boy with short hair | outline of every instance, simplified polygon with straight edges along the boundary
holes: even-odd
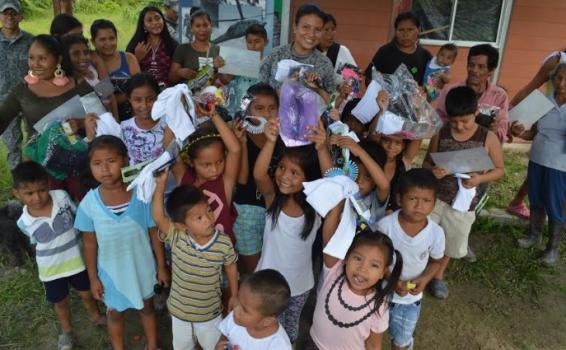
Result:
[[[445,240],[443,228],[427,217],[432,213],[435,205],[438,181],[429,169],[412,169],[405,173],[400,182],[399,192],[396,199],[401,208],[392,214],[381,219],[378,223],[378,230],[384,233],[390,237],[396,249],[401,253],[403,260],[402,272],[390,305],[390,321],[389,328],[392,349],[397,350],[412,348],[413,342],[413,336],[419,316],[423,291],[440,266],[440,259],[444,256]]]
[[[284,277],[277,271],[270,269],[264,269],[247,276],[242,282],[238,296],[234,304],[234,310],[220,323],[219,328],[223,335],[221,339],[216,346],[216,350],[231,349],[278,350],[288,350],[292,349],[291,343],[283,327],[278,321],[278,316],[286,309],[290,295],[290,288]]]
[[[81,253],[78,233],[73,226],[76,208],[65,191],[61,190],[49,191],[47,172],[41,165],[32,161],[25,161],[16,166],[12,173],[13,179],[13,193],[24,205],[23,212],[17,223],[20,230],[30,238],[31,242],[36,245],[36,259],[38,267],[39,277],[44,284],[47,300],[53,303],[57,319],[60,323],[62,332],[59,336],[58,349],[63,350],[72,349],[73,342],[70,312],[69,284],[78,291],[91,321],[97,325],[105,325],[105,318],[99,314],[97,305],[91,294],[89,280]]]
[[[439,183],[438,197],[431,218],[435,221],[444,229],[446,240],[445,255],[442,259],[441,266],[433,279],[428,286],[430,293],[437,298],[444,299],[448,297],[448,288],[444,281],[444,273],[448,266],[450,258],[461,258],[467,255],[468,249],[468,240],[472,225],[475,220],[475,208],[479,201],[477,187],[481,184],[496,181],[504,175],[504,166],[502,146],[496,134],[477,124],[475,118],[479,114],[477,93],[470,87],[466,86],[459,86],[450,90],[446,95],[445,106],[448,117],[448,121],[437,134],[431,139],[427,155],[422,167],[431,168]],[[469,173],[466,179],[458,178],[449,173],[446,169],[436,166],[430,157],[431,153],[463,150],[478,147],[485,148],[494,165],[494,169],[486,171]],[[459,198],[473,197],[466,200],[456,201],[459,192]]]

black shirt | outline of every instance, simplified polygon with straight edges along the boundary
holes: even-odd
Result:
[[[428,50],[419,45],[414,53],[408,54],[401,51],[393,41],[379,48],[365,71],[365,76],[371,80],[371,71],[372,63],[376,70],[384,74],[393,74],[397,68],[401,63],[405,64],[419,85],[422,85],[425,71],[427,63],[431,60],[432,56]]]

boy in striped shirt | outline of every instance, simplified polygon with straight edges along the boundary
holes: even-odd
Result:
[[[236,262],[237,257],[229,236],[216,229],[214,214],[208,203],[205,193],[193,186],[179,186],[168,196],[166,207],[169,217],[166,216],[164,208],[164,192],[168,171],[164,171],[156,180],[156,188],[152,201],[152,214],[160,232],[160,239],[171,245],[172,263],[172,277],[171,290],[167,303],[172,319],[173,345],[174,349],[193,349],[197,340],[203,350],[213,350],[221,335],[217,327],[222,317],[221,283],[223,270],[225,271],[232,298],[229,304],[229,310],[238,294],[238,282]]]
[[[72,349],[73,344],[69,296],[69,284],[77,290],[92,322],[99,326],[105,324],[105,318],[99,314],[98,307],[90,292],[89,280],[80,250],[80,240],[77,232],[73,227],[75,212],[76,208],[65,191],[61,190],[49,191],[48,174],[41,165],[32,161],[25,161],[16,166],[12,173],[13,179],[13,193],[24,205],[23,212],[17,223],[20,230],[30,238],[31,243],[36,245],[36,259],[38,267],[39,277],[44,284],[47,300],[54,304],[55,313],[63,332],[59,335],[58,346],[60,350]]]

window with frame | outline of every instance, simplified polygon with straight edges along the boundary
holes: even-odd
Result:
[[[499,36],[502,26],[502,22],[506,20],[506,8],[509,4],[510,0],[412,0],[412,10],[421,22],[421,37],[432,44],[444,42],[467,42],[471,43],[486,42],[499,44],[500,40]]]

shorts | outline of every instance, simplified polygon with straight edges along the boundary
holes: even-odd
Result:
[[[241,204],[234,203],[234,206],[238,214],[237,218],[233,226],[233,230],[236,236],[236,249],[240,255],[247,256],[254,255],[260,253],[262,248],[263,234],[265,227],[265,208],[253,205]]]
[[[76,290],[80,292],[86,291],[90,291],[90,283],[87,271],[85,270],[74,275],[64,277],[50,281],[43,282],[45,288],[47,301],[52,303],[56,303],[60,302],[68,296],[69,292],[69,284]]]
[[[562,223],[566,223],[566,172],[546,167],[530,161],[528,165],[528,196],[531,209],[544,209],[551,221],[556,221]]]
[[[389,303],[389,330],[390,336],[394,344],[398,347],[409,347],[413,342],[413,335],[419,318],[421,307],[421,302],[420,300],[410,304]]]
[[[435,207],[429,217],[443,228],[445,235],[446,246],[444,255],[453,258],[461,258],[466,256],[468,248],[468,240],[471,228],[475,220],[475,211],[461,212],[452,208],[451,206],[441,200],[437,199]]]

